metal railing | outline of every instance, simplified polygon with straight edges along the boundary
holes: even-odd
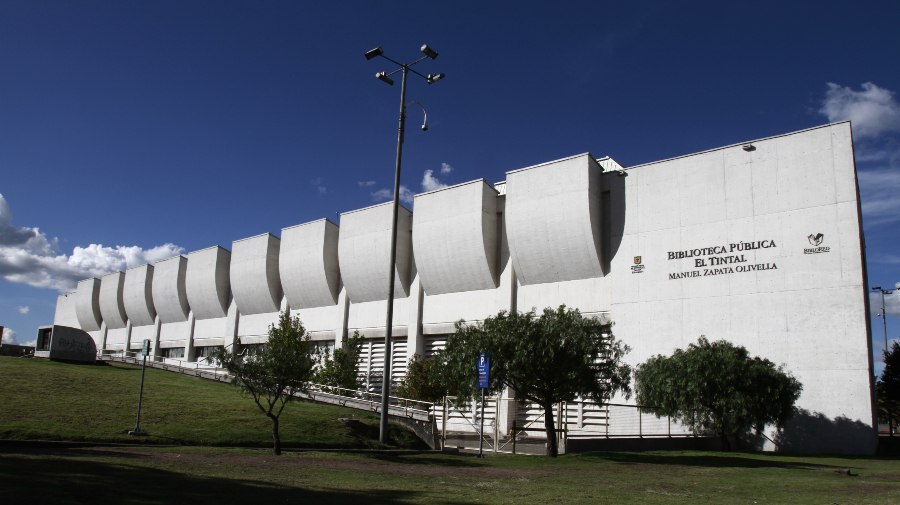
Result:
[[[456,405],[457,397],[446,397],[442,406],[434,412],[436,425],[440,431],[442,446],[452,446],[469,449],[476,449],[482,436],[485,449],[492,452],[531,453],[542,453],[547,443],[547,428],[544,421],[545,411],[533,403],[519,404],[515,399],[494,397],[485,399],[484,434],[480,433],[481,401],[477,399],[462,405]],[[693,437],[697,435],[674,420],[664,416],[659,418],[650,412],[648,407],[620,404],[607,404],[600,406],[588,401],[557,403],[553,409],[553,420],[560,452],[565,452],[566,440],[573,438],[658,438]]]
[[[381,412],[382,398],[381,393],[369,392],[361,388],[356,390],[322,384],[308,382],[296,392],[295,396],[372,412]],[[220,381],[229,377],[227,370],[210,363],[205,365],[198,361],[189,361],[176,358],[168,358],[156,356],[147,356],[148,366],[169,371],[168,365],[182,370],[175,370],[180,372],[186,369],[196,370],[201,378],[203,373],[211,374]],[[389,410],[401,411],[405,417],[431,418],[435,403],[394,396],[389,396]],[[98,351],[98,359],[104,361],[120,361],[126,363],[141,364],[143,360],[142,352],[126,351]]]

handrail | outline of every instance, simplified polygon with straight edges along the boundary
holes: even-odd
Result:
[[[312,389],[311,393],[340,397],[344,397],[371,404],[380,407],[382,394],[310,382],[303,384],[307,390]],[[168,358],[156,356],[147,356],[151,361],[168,365],[204,371],[218,375],[228,375],[227,370],[214,366],[205,367],[199,365],[199,362],[192,362],[174,358]],[[398,405],[403,401],[406,412],[413,411],[429,414],[435,403],[393,396],[388,396],[390,403]],[[98,350],[98,359],[122,357],[134,359],[139,362],[142,357],[140,352],[126,351],[113,351],[117,354],[104,353]],[[334,391],[341,391],[349,393],[348,395],[340,395]],[[166,361],[177,361],[178,365]],[[410,407],[410,403],[418,404],[414,407]],[[189,364],[192,366],[185,366],[181,364]],[[373,396],[379,400],[372,400]]]

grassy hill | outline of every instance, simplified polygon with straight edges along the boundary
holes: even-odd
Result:
[[[125,433],[134,428],[141,374],[141,368],[115,364],[101,365],[67,363],[36,359],[0,357],[0,439],[49,440],[261,447],[272,446],[271,424],[251,399],[243,397],[237,388],[226,384],[206,381],[148,368],[146,372],[141,420],[141,428],[152,436],[138,439]],[[355,417],[374,429],[361,431],[377,433],[378,419],[376,415],[353,409],[291,401],[281,416],[280,431],[283,447],[336,448],[382,448],[378,442],[344,425],[337,418]],[[391,439],[395,448],[428,448],[410,430],[398,425],[391,425]]]

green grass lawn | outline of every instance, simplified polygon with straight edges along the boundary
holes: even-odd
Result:
[[[563,456],[555,460],[537,456],[490,455],[485,461],[469,457],[437,455],[397,456],[324,453],[287,453],[277,458],[266,451],[198,447],[188,448],[40,450],[0,449],[0,495],[5,503],[121,503],[125,504],[190,503],[331,503],[340,504],[363,503],[395,504],[406,503],[455,504],[475,503],[544,504],[592,503],[689,504],[900,504],[900,460],[869,457],[856,458],[781,456],[766,454],[681,452],[663,453],[589,453]]]
[[[141,372],[140,367],[66,363],[37,359],[0,357],[0,439],[52,440],[259,447],[272,446],[271,423],[250,398],[243,397],[238,389],[226,384],[202,380],[147,368],[140,428],[152,436],[136,439],[125,432],[134,428]],[[281,416],[280,431],[283,447],[348,448],[383,448],[378,442],[345,426],[338,418],[355,417],[371,427],[378,427],[377,415],[353,409],[291,401]],[[392,424],[393,448],[429,448],[406,428]]]
[[[862,504],[900,504],[900,458],[808,456],[755,453],[664,452],[647,453],[592,453],[565,455],[555,460],[537,456],[493,455],[482,461],[471,457],[430,454],[403,456],[309,452],[273,456],[268,449],[229,449],[209,446],[270,446],[270,422],[231,386],[148,369],[142,426],[153,435],[145,442],[198,445],[193,447],[166,448],[160,447],[51,449],[0,447],[0,504],[151,503],[375,503],[384,504],[417,503],[455,504],[474,503],[583,503]],[[0,438],[136,442],[124,432],[133,427],[140,368],[67,364],[34,359],[0,358]],[[293,402],[283,415],[282,438],[288,447],[379,447],[376,441],[356,435],[336,419],[355,415],[374,427],[378,418],[350,409]],[[402,447],[420,444],[407,430],[394,429]]]

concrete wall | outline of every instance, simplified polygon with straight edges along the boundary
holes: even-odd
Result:
[[[337,305],[341,284],[341,276],[338,251],[339,227],[334,223],[326,219],[316,221],[282,229],[281,253],[279,260],[281,283],[290,307],[297,309],[303,309]]]
[[[233,251],[230,264],[230,285],[237,306],[243,316],[266,313],[279,312],[283,295],[279,271],[279,259],[280,239],[271,234],[268,233],[233,242]]]
[[[231,296],[230,279],[230,268],[231,252],[219,246],[215,246],[188,254],[185,282],[187,297],[194,316],[198,320],[220,318],[226,317]]]
[[[187,322],[190,312],[190,306],[187,295],[186,278],[188,259],[180,255],[156,263],[154,267],[152,287],[152,298],[155,310],[163,324],[170,323]]]
[[[80,329],[90,332],[100,330],[103,320],[100,308],[100,288],[101,284],[100,279],[95,278],[91,278],[80,281],[77,286],[77,290],[75,294],[76,316],[79,323]]]
[[[125,273],[123,295],[124,308],[132,325],[136,327],[155,324],[156,318],[156,311],[153,303],[152,292],[152,286],[154,266],[147,264],[128,269]]]
[[[394,298],[405,298],[409,294],[408,290],[410,281],[409,268],[411,252],[411,212],[403,206],[399,208],[396,262],[391,273],[389,267],[391,245],[392,211],[391,202],[378,205],[342,214],[338,248],[342,278],[352,303],[361,303],[387,299],[388,275],[395,275]]]
[[[416,196],[416,215],[400,207],[397,262],[389,270],[391,202],[341,214],[341,228],[325,219],[282,230],[282,240],[268,234],[234,242],[234,255],[217,246],[135,271],[134,298],[123,310],[115,297],[116,273],[108,280],[86,279],[74,294],[59,296],[55,321],[77,322],[102,348],[107,338],[118,343],[132,318],[131,346],[152,329],[148,289],[158,318],[158,348],[184,346],[189,360],[193,346],[262,343],[280,309],[300,318],[315,340],[333,340],[338,347],[353,330],[373,339],[384,338],[388,275],[395,276],[393,334],[408,357],[436,348],[458,320],[477,322],[502,310],[540,310],[562,304],[615,323],[614,334],[634,349],[625,359],[633,366],[656,354],[668,354],[705,336],[710,339],[726,339],[785,366],[803,383],[802,412],[783,433],[767,432],[781,447],[800,452],[874,452],[875,442],[870,348],[860,215],[850,125],[845,122],[653,163],[625,169],[613,160],[584,154],[509,172],[508,180],[493,187],[479,180]],[[775,446],[761,438],[742,442],[770,449]]]
[[[821,425],[823,417],[835,425],[845,423],[856,427],[837,437],[806,438],[802,451],[854,452],[874,450],[870,344],[866,313],[866,287],[863,272],[860,220],[850,124],[846,122],[753,142],[751,151],[738,145],[626,169],[625,188],[629,209],[619,254],[612,260],[612,316],[617,325],[614,331],[635,349],[627,358],[636,364],[655,354],[668,354],[704,336],[710,339],[725,339],[747,347],[750,352],[784,364],[805,386],[798,405],[807,410],[782,437],[808,430],[808,425]],[[638,255],[643,269],[635,270]]]
[[[76,309],[76,293],[71,293],[58,296],[53,325],[64,326],[81,329],[78,319]]]
[[[518,280],[521,285],[527,285],[602,277],[602,265],[600,226],[601,219],[600,182],[601,168],[590,154],[586,154],[509,172],[506,183],[506,222],[509,244]]]
[[[179,347],[185,347],[192,336],[193,326],[193,320],[187,295],[186,281],[188,258],[179,255],[156,263],[154,267],[152,285],[152,299],[157,315],[159,328],[153,340],[154,355],[158,357],[160,349]]]
[[[415,196],[416,210],[413,229],[413,240],[416,262],[424,291],[430,295],[497,288],[498,280],[497,269],[499,245],[497,205],[497,191],[483,179]]]
[[[99,300],[100,310],[108,329],[122,329],[126,327],[128,322],[128,317],[125,310],[124,301],[124,290],[125,276],[124,272],[115,272],[101,277],[101,283]]]

